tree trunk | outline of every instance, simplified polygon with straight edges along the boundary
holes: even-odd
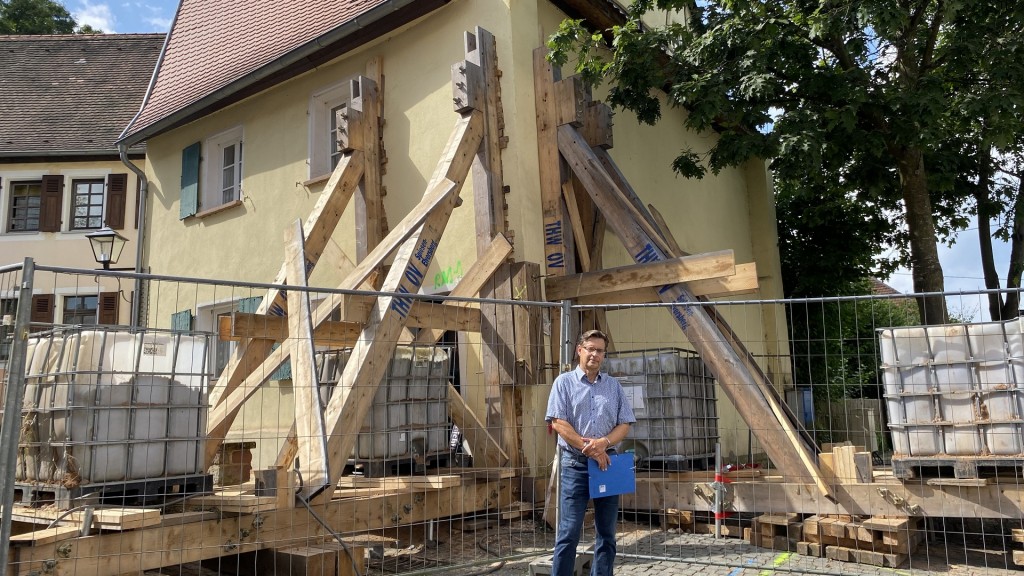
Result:
[[[1019,182],[1013,209],[1013,225],[1011,233],[1011,250],[1008,267],[1007,286],[1008,290],[1001,317],[1006,320],[1018,317],[1020,304],[1018,289],[1021,285],[1021,278],[1024,273],[1024,198],[1022,196]]]
[[[979,149],[979,174],[977,186],[974,191],[974,196],[977,208],[978,233],[981,263],[985,285],[986,289],[993,290],[1001,288],[994,260],[991,229],[991,220],[994,215],[993,205],[989,197],[991,186],[991,170],[990,159],[986,148],[982,145]],[[997,292],[987,294],[990,318],[996,321],[1000,320],[1003,306],[1002,296]]]
[[[939,293],[944,291],[944,282],[942,269],[938,256],[936,236],[922,150],[910,147],[899,147],[894,152],[900,174],[907,223],[910,240],[911,262],[915,293]],[[929,325],[942,324],[947,321],[947,313],[944,295],[923,296],[917,300],[922,322]]]

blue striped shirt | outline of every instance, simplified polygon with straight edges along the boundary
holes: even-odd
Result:
[[[619,382],[614,377],[600,371],[595,382],[591,383],[582,369],[578,365],[575,370],[560,374],[554,381],[549,398],[545,419],[548,423],[553,419],[559,419],[568,422],[580,436],[588,438],[600,438],[605,436],[617,426],[624,423],[632,424],[636,422],[632,407]],[[561,447],[577,455],[582,454],[559,436],[558,442]]]

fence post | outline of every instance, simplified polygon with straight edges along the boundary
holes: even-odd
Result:
[[[25,379],[27,348],[27,340],[30,327],[34,263],[32,258],[26,258],[22,270],[22,278],[18,294],[14,331],[6,378],[3,418],[0,427],[0,501],[3,505],[0,523],[0,576],[7,576],[11,534],[18,445],[20,437],[21,412],[25,391]]]
[[[559,372],[564,372],[572,369],[573,355],[573,347],[575,336],[570,333],[572,324],[571,320],[572,308],[571,300],[563,300],[561,311],[561,351],[560,368]]]

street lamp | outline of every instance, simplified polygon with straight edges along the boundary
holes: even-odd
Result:
[[[107,226],[85,235],[89,239],[94,258],[96,262],[102,265],[104,270],[109,270],[111,264],[116,264],[128,239],[122,236]]]

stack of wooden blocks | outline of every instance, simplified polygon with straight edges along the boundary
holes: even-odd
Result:
[[[924,540],[923,518],[900,518],[876,517],[862,520],[856,517],[845,515],[823,515],[809,517],[803,521],[803,539],[797,545],[797,552],[803,555],[822,557],[840,561],[855,562],[884,567],[896,567],[902,564]]]
[[[785,514],[767,514],[755,518],[750,528],[744,528],[744,539],[753,545],[780,551],[796,551],[802,535],[803,527],[798,514],[792,513]]]
[[[1024,544],[1024,529],[1016,528],[1012,529],[1012,541],[1019,544]],[[1024,550],[1013,550],[1013,561],[1015,565],[1024,567]]]
[[[871,453],[860,446],[854,446],[846,443],[842,445],[831,445],[832,451],[828,451],[830,445],[825,445],[823,452],[819,454],[819,466],[824,481],[829,484],[864,483],[873,483],[873,467]]]

